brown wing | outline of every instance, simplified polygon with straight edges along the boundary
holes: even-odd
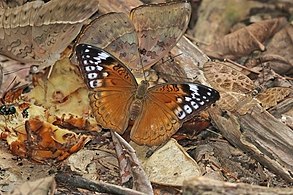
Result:
[[[81,44],[76,47],[76,55],[87,85],[90,90],[89,98],[90,100],[90,104],[97,122],[99,124],[104,128],[111,129],[119,133],[123,133],[127,127],[129,118],[129,109],[130,105],[133,100],[137,85],[135,78],[127,68],[113,56],[101,49],[85,44]]]
[[[274,88],[270,88],[259,94],[258,94],[256,98],[260,101],[264,109],[268,109],[272,107],[277,105],[277,104],[283,100],[288,96],[293,93],[293,91],[291,88],[283,87],[272,87]]]
[[[95,19],[84,29],[79,38],[78,41],[79,44],[83,43],[92,45],[97,47],[102,48],[109,52],[118,59],[124,64],[135,70],[139,68],[140,60],[138,49],[138,39],[133,25],[127,14],[123,13],[110,13],[101,16]]]
[[[233,67],[230,63],[225,62],[208,62],[204,64],[203,68],[204,74],[210,85],[221,92],[227,92],[245,93],[243,94],[251,93],[254,89],[255,87],[253,82],[251,79],[241,72]]]
[[[59,0],[52,0],[51,2],[45,3],[39,1],[29,2],[21,6],[9,9],[0,9],[0,53],[5,55],[13,59],[23,62],[31,62],[41,64],[42,68],[46,66],[53,65],[55,61],[59,59],[61,52],[75,39],[83,24],[82,23],[92,15],[98,9],[97,5],[98,1],[94,0],[87,1],[69,0],[57,1]]]
[[[139,46],[142,62],[144,69],[146,69],[154,64],[168,53],[175,45],[181,37],[185,32],[187,28],[189,21],[191,13],[191,7],[189,3],[185,2],[179,2],[175,3],[167,3],[148,5],[143,5],[136,8],[131,11],[130,17],[135,27],[139,41]]]
[[[181,127],[182,123],[192,117],[201,110],[207,107],[219,99],[219,93],[213,89],[203,85],[190,83],[183,84],[164,84],[155,86],[149,89],[145,98],[142,111],[136,120],[132,128],[131,134],[130,136],[133,141],[141,145],[159,145],[168,139]]]

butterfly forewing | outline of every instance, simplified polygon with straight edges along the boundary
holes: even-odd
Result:
[[[114,57],[105,51],[89,45],[81,44],[76,47],[76,55],[85,79],[85,81],[90,91],[89,97],[91,106],[97,122],[104,128],[113,129],[119,133],[123,133],[128,125],[129,115],[129,107],[134,98],[134,95],[137,88],[137,83],[134,77],[126,67]]]
[[[185,2],[178,2],[176,3],[168,3],[149,5],[143,5],[136,8],[131,11],[130,17],[135,27],[139,40],[139,44],[140,54],[142,61],[142,65],[146,68],[154,64],[167,54],[175,45],[181,37],[185,32],[187,28],[189,21],[191,13],[191,7],[189,3]]]
[[[163,84],[152,87],[147,92],[145,100],[144,99],[143,109],[140,115],[135,122],[131,132],[131,139],[139,144],[153,145],[157,145],[167,140],[180,128],[183,122],[191,118],[200,111],[209,106],[220,98],[219,93],[213,89],[203,85],[191,83],[185,83],[183,84]]]

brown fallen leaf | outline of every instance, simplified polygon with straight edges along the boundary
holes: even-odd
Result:
[[[293,26],[292,24],[288,24],[288,25],[275,34],[272,38],[268,44],[265,52],[261,54],[262,55],[258,57],[250,60],[246,62],[246,66],[250,67],[259,66],[263,64],[263,63],[267,63],[275,72],[282,75],[284,74],[288,75],[293,74],[293,43],[292,45],[293,39]]]
[[[35,181],[29,181],[22,184],[18,186],[12,191],[8,194],[13,195],[20,195],[18,194],[27,195],[32,195],[36,194],[41,195],[49,195],[47,194],[53,195],[56,188],[56,183],[53,176],[49,176],[51,177],[47,177],[39,179]]]
[[[218,40],[214,43],[202,48],[205,53],[209,56],[213,58],[224,59],[236,59],[240,57],[245,56],[249,54],[254,50],[258,50],[265,51],[265,42],[272,36],[282,28],[287,22],[285,18],[277,18],[275,19],[267,20],[255,23],[248,26],[240,29],[223,37],[223,38]]]
[[[57,127],[41,120],[37,118],[26,120],[25,125],[20,126],[16,129],[8,129],[0,134],[4,135],[6,133],[4,138],[6,139],[11,151],[13,154],[23,158],[27,158],[40,163],[48,162],[52,161],[61,161],[65,159],[74,153],[80,150],[89,140],[89,136],[79,136],[73,132],[63,129]]]

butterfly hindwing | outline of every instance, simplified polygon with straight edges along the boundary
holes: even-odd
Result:
[[[133,9],[130,13],[130,17],[135,27],[137,35],[139,39],[139,45],[141,60],[145,70],[146,69],[157,62],[163,57],[168,54],[185,32],[187,28],[191,14],[191,7],[190,3],[186,2],[172,2],[170,3],[166,3],[150,5],[143,5]]]
[[[90,90],[89,98],[91,107],[94,115],[98,123],[104,128],[115,130],[119,133],[123,133],[128,125],[129,113],[129,107],[134,98],[134,95],[137,87],[137,83],[134,77],[126,67],[114,57],[105,51],[89,45],[81,44],[76,47],[76,54],[87,85]]]
[[[81,35],[78,40],[78,43],[81,43],[93,45],[97,47],[105,49],[118,59],[124,64],[126,64],[129,68],[133,69],[137,69],[137,67],[140,62],[140,58],[138,50],[138,38],[133,24],[126,13],[118,13],[114,12],[102,15],[95,19],[82,31]]]
[[[181,127],[182,123],[192,117],[200,111],[209,106],[220,98],[219,94],[216,90],[200,84],[188,83],[182,84],[163,84],[155,86],[149,89],[145,98],[142,111],[133,126],[131,133],[131,139],[138,144],[157,145],[167,140]]]

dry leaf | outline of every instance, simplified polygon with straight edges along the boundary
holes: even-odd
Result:
[[[27,158],[40,163],[54,161],[61,161],[69,157],[71,154],[76,152],[82,148],[90,139],[86,136],[79,136],[73,132],[63,129],[57,127],[46,122],[42,121],[36,117],[31,119],[27,120],[24,125],[14,126],[14,128],[5,127],[4,131],[0,134],[6,133],[6,139],[11,151],[13,154],[23,158]]]
[[[33,99],[37,105],[41,105],[46,109],[50,116],[49,122],[66,125],[66,123],[70,123],[76,127],[82,125],[81,123],[90,123],[90,128],[97,129],[96,121],[93,118],[89,117],[90,111],[88,96],[88,91],[85,86],[77,66],[71,64],[68,58],[65,58],[61,60],[56,62],[52,71],[50,78],[48,80],[46,74],[40,75],[36,77],[34,82],[35,86],[32,90],[28,95],[28,99]]]
[[[293,42],[293,26],[292,24],[288,24],[287,26],[274,35],[274,36],[268,44],[267,47],[266,51],[262,55],[259,60],[261,63],[265,62],[269,62],[269,66],[276,72],[279,74],[284,74],[288,75],[293,74]]]
[[[203,48],[203,51],[209,56],[214,58],[223,59],[236,59],[245,56],[249,54],[255,50],[259,50],[264,51],[265,47],[264,45],[266,41],[283,27],[287,23],[286,19],[282,18],[278,18],[276,19],[266,20],[249,25],[225,36],[214,43]]]
[[[9,193],[11,195],[20,195],[18,194],[25,195],[46,195],[50,194],[53,195],[56,187],[56,184],[53,176],[49,176],[51,177],[47,177],[39,179],[35,181],[29,181],[24,183],[19,186],[17,186],[14,190]]]
[[[196,176],[200,176],[201,172],[198,165],[185,151],[173,138],[163,146],[155,151],[152,156],[142,161],[146,174],[148,175],[151,181],[160,184],[167,185],[182,186],[184,180],[191,177]]]

